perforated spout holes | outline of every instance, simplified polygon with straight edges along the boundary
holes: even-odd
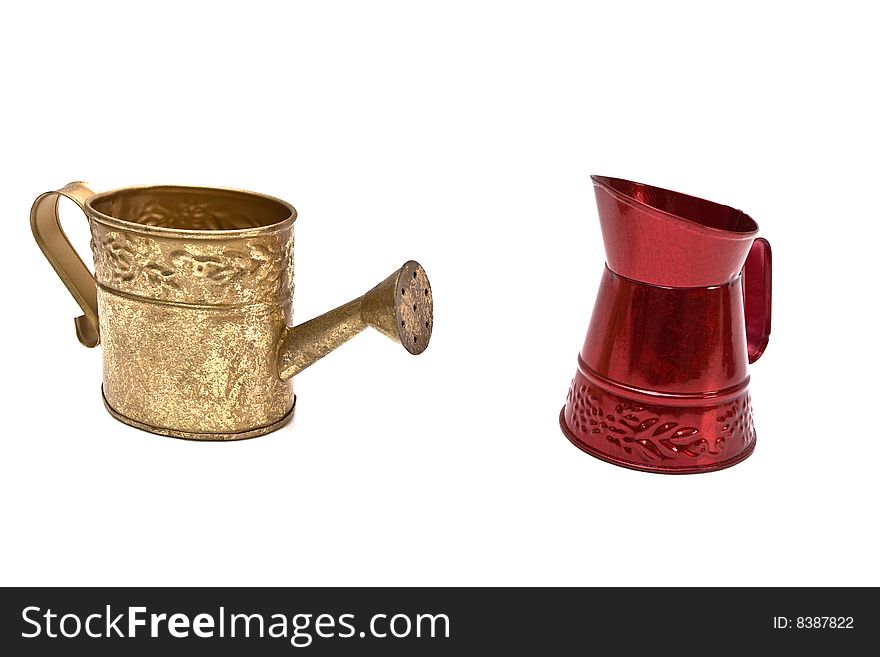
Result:
[[[414,261],[409,261],[404,267],[398,279],[398,285],[395,291],[395,306],[398,319],[398,332],[401,344],[412,354],[420,354],[427,348],[432,333],[433,301],[431,287],[424,269]]]

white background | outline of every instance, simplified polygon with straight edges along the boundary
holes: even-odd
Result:
[[[15,3],[6,7],[0,30],[2,77],[3,352],[0,580],[3,584],[218,585],[387,585],[880,584],[877,529],[880,432],[876,319],[878,241],[878,122],[876,18],[855,4],[738,2],[720,10],[705,3],[248,3]],[[436,322],[431,348],[416,359],[378,333],[364,334],[297,378],[298,412],[292,425],[266,437],[230,444],[203,444],[159,437],[123,426],[105,412],[99,394],[101,349],[85,350],[75,340],[72,318],[80,312],[31,239],[27,217],[34,196],[78,178],[102,190],[130,184],[169,183],[241,187],[282,197],[298,207],[295,316],[300,322],[365,291],[409,258],[420,260],[433,280]],[[628,471],[591,458],[569,445],[556,424],[589,318],[604,260],[589,173],[629,178],[739,207],[755,218],[774,247],[773,335],[765,355],[751,370],[758,446],[753,457],[730,470],[675,478]],[[65,215],[72,239],[86,249],[86,222],[75,212]]]

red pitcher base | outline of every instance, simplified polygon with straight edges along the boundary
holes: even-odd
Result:
[[[713,471],[731,466],[747,458],[754,450],[756,439],[749,396],[746,389],[719,399],[681,400],[694,405],[661,404],[631,399],[605,389],[579,372],[569,391],[567,401],[560,414],[561,428],[570,441],[585,452],[616,465],[654,473],[687,474]]]

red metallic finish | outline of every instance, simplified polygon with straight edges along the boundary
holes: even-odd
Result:
[[[744,283],[745,317],[748,344],[749,362],[753,363],[761,356],[768,343],[771,325],[771,290],[772,256],[769,242],[763,238],[757,238],[753,244],[745,264],[743,274]]]
[[[701,287],[725,283],[740,274],[758,229],[757,225],[749,216],[738,210],[682,194],[638,183],[593,175],[593,179],[608,266],[615,272],[634,280],[672,287]]]
[[[698,473],[728,467],[747,457],[756,445],[748,390],[748,364],[760,358],[770,334],[771,253],[768,241],[755,238],[757,224],[741,211],[670,191],[618,179],[593,177],[608,260],[576,373],[559,422],[572,443],[598,458],[626,467],[662,473]]]

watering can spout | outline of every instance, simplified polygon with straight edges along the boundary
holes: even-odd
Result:
[[[364,295],[307,322],[285,330],[280,342],[277,360],[280,379],[289,379],[325,356],[370,326],[402,345],[411,354],[418,355],[428,347],[433,326],[433,304],[431,287],[424,269],[416,261],[408,261],[399,269]]]

